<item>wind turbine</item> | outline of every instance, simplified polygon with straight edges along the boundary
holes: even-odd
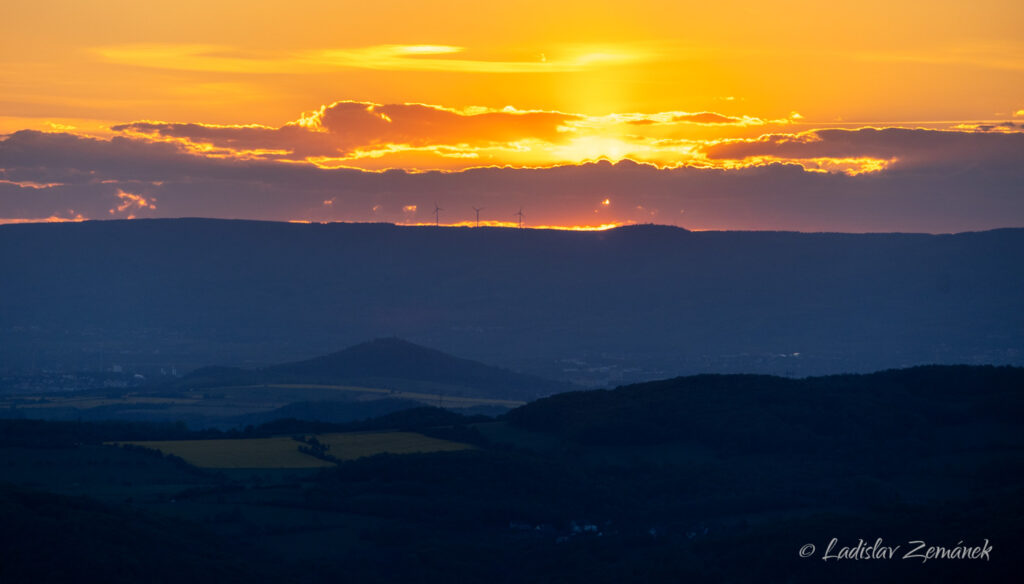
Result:
[[[479,217],[480,211],[484,209],[485,208],[480,208],[472,207],[475,212],[476,216],[476,227],[479,227]]]
[[[439,226],[439,211],[444,210],[438,206],[436,202],[435,203],[435,227]]]
[[[517,213],[513,214],[513,216],[518,216],[519,228],[520,229],[522,229],[523,213],[521,206],[519,210]]]

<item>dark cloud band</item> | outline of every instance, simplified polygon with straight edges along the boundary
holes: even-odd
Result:
[[[667,169],[625,161],[615,164],[604,162],[539,169],[481,168],[455,172],[367,172],[350,169],[325,170],[314,165],[204,157],[176,144],[121,137],[105,140],[59,133],[19,132],[0,140],[0,219],[67,217],[108,218],[113,216],[164,217],[196,216],[277,220],[431,222],[434,202],[444,207],[443,224],[471,220],[474,207],[485,207],[484,220],[514,222],[513,214],[522,206],[528,225],[565,225],[652,222],[695,228],[768,229],[811,231],[897,231],[948,232],[1024,226],[1024,135],[914,130],[822,130],[809,137],[770,137],[709,147],[707,156],[719,159],[766,155],[797,159],[824,156],[890,156],[907,163],[880,172],[856,176],[808,171],[796,164],[778,163],[732,169],[682,167]]]

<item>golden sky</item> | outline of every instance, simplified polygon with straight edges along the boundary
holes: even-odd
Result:
[[[937,133],[1019,133],[1024,119],[1024,3],[1014,1],[809,3],[792,1],[651,2],[345,2],[5,0],[0,27],[0,135],[28,129],[98,140],[127,139],[139,144],[162,144],[195,158],[361,170],[458,171],[479,167],[546,167],[582,164],[602,159],[648,163],[665,170],[682,167],[729,171],[775,163],[796,164],[808,173],[877,174],[946,147],[902,139],[886,147],[874,139],[894,128]],[[29,189],[64,181],[28,180],[0,157],[1,183]],[[0,197],[0,218],[16,219],[15,204],[6,209]],[[549,220],[578,224],[585,220],[564,213]],[[624,215],[603,218],[613,223],[638,220]],[[123,185],[105,195],[122,202]],[[325,218],[366,220],[356,215]]]

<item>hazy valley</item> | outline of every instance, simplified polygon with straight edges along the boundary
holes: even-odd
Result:
[[[648,225],[596,233],[174,220],[0,227],[1,293],[0,429],[2,581],[71,581],[78,570],[104,582],[526,582],[866,582],[1009,581],[1014,573],[1024,502],[1024,371],[1021,366],[1024,230],[1010,230],[942,236],[697,232]],[[878,539],[904,547],[921,538],[936,546],[992,547],[987,561],[820,562],[832,538],[848,547]],[[47,562],[46,549],[62,549],[64,563]]]

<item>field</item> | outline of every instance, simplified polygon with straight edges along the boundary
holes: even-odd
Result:
[[[440,452],[472,449],[470,445],[431,437],[412,432],[369,432],[365,433],[338,433],[319,435],[316,439],[330,447],[328,453],[341,460],[352,460],[381,453],[404,454],[427,452]]]
[[[301,452],[299,448],[305,445],[289,436],[269,438],[198,440],[154,441],[127,442],[123,443],[158,450],[164,453],[176,456],[197,467],[224,469],[304,469],[335,466],[332,462]],[[340,460],[351,460],[383,453],[400,454],[465,450],[473,447],[465,444],[433,438],[412,432],[366,432],[362,433],[340,433],[316,435],[316,439],[330,448],[326,453]]]
[[[428,387],[415,391],[404,391],[375,387],[343,385],[287,384],[266,384],[262,385],[214,387],[155,394],[154,390],[92,390],[63,394],[35,395],[0,398],[0,413],[6,412],[5,417],[22,417],[64,420],[94,420],[125,419],[159,421],[184,421],[194,427],[230,427],[252,423],[246,416],[268,413],[288,405],[303,402],[367,403],[379,400],[405,400],[448,409],[479,408],[495,408],[501,411],[524,405],[521,401],[461,396],[451,387]]]
[[[492,405],[513,408],[524,405],[524,401],[500,399],[454,396],[441,393],[432,393],[401,391],[388,389],[341,385],[271,384],[257,387],[264,387],[288,389],[323,389],[370,394],[379,394],[391,397],[414,400],[429,405],[452,408],[465,408]],[[241,389],[236,387],[231,389]]]

